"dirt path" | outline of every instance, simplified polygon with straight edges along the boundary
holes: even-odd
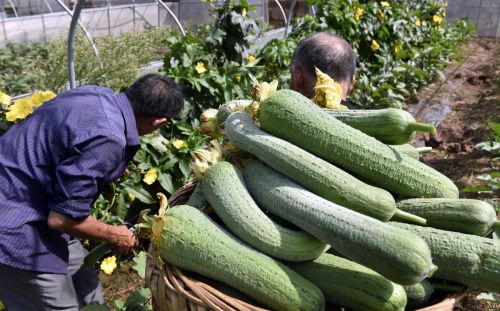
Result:
[[[500,40],[486,39],[476,39],[465,45],[462,54],[462,63],[452,63],[444,73],[444,79],[428,86],[419,92],[418,98],[419,104],[409,108],[419,121],[434,121],[438,123],[437,134],[429,135],[420,135],[418,143],[433,147],[432,152],[422,157],[422,161],[452,179],[459,189],[482,183],[476,177],[494,170],[500,170],[500,161],[492,162],[492,156],[476,150],[475,145],[490,138],[491,133],[487,123],[491,121],[500,122]],[[475,300],[480,291],[472,291],[462,302],[461,310],[485,311],[490,310],[500,310],[500,305],[483,301]],[[500,205],[500,192],[496,191],[492,193],[461,193],[461,197],[487,199]],[[432,120],[436,114],[444,114],[448,112],[442,121]],[[434,107],[430,112],[423,108],[419,108],[420,105]]]

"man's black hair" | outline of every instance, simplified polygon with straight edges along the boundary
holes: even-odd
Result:
[[[323,73],[327,74],[338,82],[343,81],[351,81],[354,75],[356,66],[356,57],[351,46],[342,38],[334,34],[326,32],[320,32],[309,36],[301,41],[295,51],[292,59],[292,63],[301,68],[307,74],[311,77],[316,77],[314,66],[320,69]]]
[[[135,113],[141,116],[148,117],[165,117],[170,118],[174,117],[182,110],[184,103],[184,99],[180,90],[177,86],[174,81],[158,74],[146,74],[138,79],[130,86],[123,91],[127,96]]]

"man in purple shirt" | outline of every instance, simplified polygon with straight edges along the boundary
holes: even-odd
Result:
[[[157,129],[181,110],[183,105],[183,97],[172,81],[158,75],[151,74],[140,78],[123,92],[116,94],[110,89],[94,86],[81,87],[61,94],[34,111],[27,119],[12,126],[0,139],[0,298],[9,310],[78,310],[82,303],[82,297],[78,297],[78,283],[74,284],[68,271],[68,258],[73,259],[74,255],[68,251],[68,241],[71,247],[75,242],[71,237],[108,241],[117,253],[127,253],[138,243],[136,237],[124,226],[106,225],[89,214],[91,206],[101,192],[104,185],[119,178],[140,146],[139,136],[149,133]]]

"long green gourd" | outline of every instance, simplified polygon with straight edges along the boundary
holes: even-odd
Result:
[[[500,293],[500,242],[490,239],[482,237],[432,228],[400,223],[390,222],[395,227],[400,228],[416,234],[425,240],[430,247],[433,261],[439,268],[434,275],[435,278],[458,282],[471,287]]]
[[[348,173],[302,149],[284,140],[267,133],[257,127],[247,114],[240,112],[235,112],[228,117],[225,123],[225,135],[237,147],[252,154],[274,169],[288,177],[314,193],[328,200],[348,208],[383,221],[387,221],[397,212],[401,219],[407,218],[396,210],[394,198],[388,191],[367,184],[352,176]]]
[[[239,290],[257,301],[274,310],[281,311],[323,311],[325,306],[324,296],[317,287],[286,266],[271,258],[247,246],[224,230],[206,215],[194,207],[185,205],[171,208],[164,213],[164,222],[162,230],[153,235],[153,241],[155,248],[163,259],[176,266],[222,282]]]
[[[402,286],[394,283],[372,270],[347,259],[329,254],[324,254],[313,261],[309,262],[290,264],[287,265],[321,289],[327,302],[349,308],[349,309],[363,311],[403,311],[407,303],[406,293]]]
[[[290,90],[279,90],[274,93],[261,104],[260,111],[260,125],[266,131],[290,142],[332,163],[337,164],[347,170],[351,171],[376,185],[382,187],[403,197],[435,197],[458,198],[458,190],[451,180],[437,171],[414,159],[397,154],[387,145],[347,125],[333,117],[321,108],[311,104],[310,100],[298,93]]]
[[[202,190],[207,200],[229,230],[237,237],[256,249],[268,255],[278,259],[295,262],[313,260],[323,253],[326,247],[325,243],[300,230],[292,230],[284,227],[274,222],[259,208],[246,189],[241,173],[235,166],[228,162],[223,161],[215,164],[208,169],[202,179]]]
[[[256,160],[245,169],[244,176],[247,187],[255,201],[262,207],[294,224],[305,231],[329,244],[344,256],[374,270],[394,282],[401,284],[413,284],[419,282],[433,272],[435,268],[431,260],[430,250],[424,241],[416,235],[390,226],[386,223],[350,210],[324,199],[308,191],[299,185],[273,170],[261,162]]]
[[[408,112],[401,109],[393,108],[385,108],[387,109],[367,110],[338,110],[324,109],[327,113],[346,124],[361,131],[366,134],[373,137],[386,144],[399,145],[409,143],[415,136],[416,132],[422,132],[435,133],[436,129],[430,124],[420,123],[416,122],[415,118]]]
[[[419,283],[412,285],[407,285],[403,286],[406,293],[407,299],[407,307],[418,307],[422,306],[429,301],[435,289],[434,285],[426,279],[424,279]]]
[[[404,144],[400,145],[390,145],[388,146],[394,150],[394,151],[399,153],[408,156],[417,160],[419,160],[420,156],[423,154],[430,152],[432,149],[432,147],[415,147],[410,144]]]
[[[485,236],[493,230],[498,225],[497,214],[493,206],[484,201],[469,199],[426,198],[428,199],[410,199],[399,201],[396,205],[402,210],[422,217],[427,220],[427,225],[434,228],[465,233],[474,235]]]

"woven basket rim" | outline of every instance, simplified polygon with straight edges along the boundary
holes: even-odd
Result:
[[[161,266],[154,257],[152,245],[151,244],[147,254],[146,278],[145,279],[146,285],[152,292],[154,310],[167,311],[188,311],[192,310],[215,311],[268,311],[268,309],[257,307],[226,294],[211,286],[201,281],[184,274],[181,269],[167,262],[163,262]],[[454,306],[459,302],[467,295],[468,289],[466,288],[462,292],[450,294],[446,296],[440,301],[432,305],[422,308],[412,310],[416,311],[452,311]],[[198,184],[198,180],[191,180],[172,194],[168,201],[169,206],[172,207],[183,203],[187,200]],[[166,297],[169,297],[172,303],[168,302]],[[158,281],[154,284],[153,279]]]

